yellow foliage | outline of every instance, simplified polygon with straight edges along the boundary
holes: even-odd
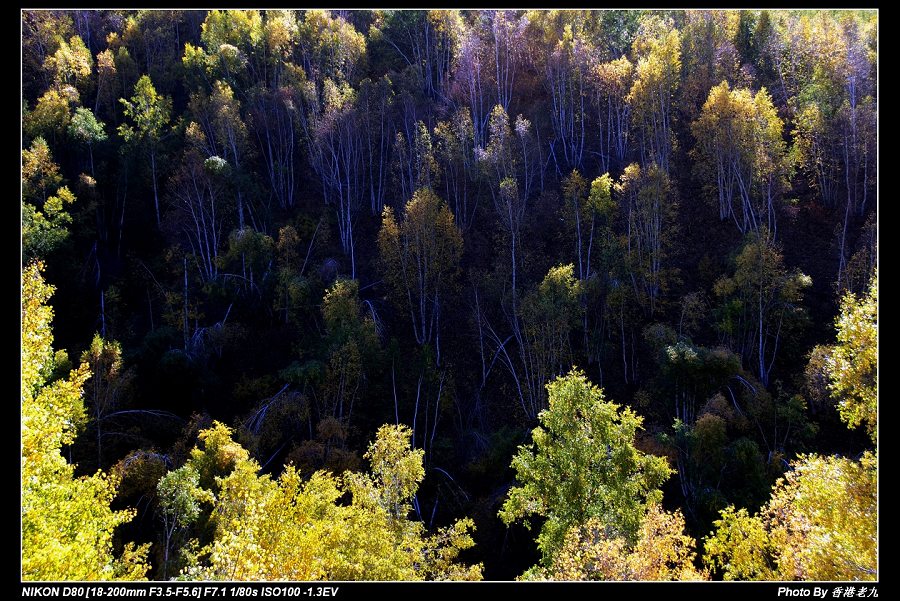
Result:
[[[598,580],[639,581],[706,580],[708,575],[693,567],[695,540],[684,533],[684,519],[679,510],[673,513],[663,510],[657,503],[649,507],[640,527],[637,543],[631,547],[624,538],[610,535],[609,530],[601,520],[592,518],[583,525],[574,527],[567,533],[563,547],[554,560],[553,567],[544,575],[553,580]]]
[[[194,563],[184,570],[181,578],[220,580],[378,580],[481,579],[481,565],[468,566],[454,562],[459,552],[474,545],[468,533],[472,526],[471,520],[462,520],[428,538],[421,523],[408,520],[409,503],[424,475],[421,450],[410,450],[411,431],[403,426],[382,426],[366,455],[372,465],[372,474],[348,474],[341,478],[319,470],[306,482],[291,465],[277,479],[259,474],[260,466],[231,437],[231,429],[218,422],[200,434],[204,449],[193,449],[189,465],[208,476],[199,480],[200,486],[211,486],[215,504],[209,521],[214,526],[214,539],[194,557]],[[352,496],[349,505],[339,502],[348,492]]]
[[[876,272],[871,281],[868,294],[860,300],[850,293],[841,301],[841,312],[837,319],[838,342],[826,360],[831,392],[838,399],[838,407],[841,417],[850,427],[865,426],[873,442],[877,442],[877,421],[878,405],[877,382],[878,334],[877,314],[878,310],[878,280]]]
[[[726,508],[715,525],[717,530],[706,539],[706,561],[709,566],[721,571],[725,580],[877,580],[877,476],[874,456],[866,452],[859,462],[837,457],[803,456],[794,463],[791,470],[775,486],[770,499],[757,516],[750,516],[745,509]]]
[[[127,546],[120,557],[113,556],[112,539],[114,529],[134,516],[133,510],[115,511],[109,509],[118,485],[117,478],[99,471],[93,476],[75,478],[74,468],[60,453],[61,446],[72,443],[85,413],[81,391],[90,374],[87,364],[83,364],[65,379],[46,382],[53,366],[52,334],[50,324],[54,312],[46,303],[54,289],[42,280],[40,263],[33,263],[23,270],[22,282],[22,579],[27,580],[80,580],[143,579],[147,569],[145,562],[148,546]]]

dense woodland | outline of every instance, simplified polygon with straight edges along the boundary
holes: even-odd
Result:
[[[877,578],[877,13],[873,11],[134,11],[23,11],[22,16],[22,574],[24,579],[514,579],[670,580],[675,579],[873,580]]]

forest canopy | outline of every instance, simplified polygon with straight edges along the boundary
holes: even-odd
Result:
[[[859,10],[23,10],[22,22],[21,275],[21,506],[22,580],[878,580],[878,11]]]

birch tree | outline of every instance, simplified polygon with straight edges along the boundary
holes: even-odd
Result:
[[[150,158],[154,200],[157,226],[161,223],[158,186],[157,181],[157,160],[160,150],[159,146],[163,133],[163,128],[170,122],[172,105],[171,99],[158,95],[149,76],[143,75],[135,85],[134,94],[130,100],[120,99],[124,107],[124,114],[134,125],[125,124],[119,125],[119,133],[127,143],[133,143],[141,146]]]
[[[720,219],[732,221],[742,235],[752,231],[756,235],[777,235],[778,200],[790,167],[786,146],[782,135],[783,125],[768,93],[764,88],[754,95],[747,89],[731,89],[727,82],[723,82],[711,90],[698,119],[692,126],[698,144],[695,151],[699,160],[696,169],[703,179],[708,194],[717,198]]]
[[[681,63],[680,34],[671,22],[653,14],[644,18],[633,44],[633,52],[637,59],[634,82],[627,97],[633,119],[632,123],[636,126],[640,139],[641,164],[656,163],[668,175],[673,141],[673,127],[675,94],[679,86]]]
[[[89,476],[75,476],[75,467],[60,454],[63,446],[72,444],[85,417],[82,389],[91,372],[85,362],[65,378],[49,382],[48,375],[60,357],[53,352],[51,326],[53,311],[46,303],[54,290],[42,277],[40,263],[32,263],[22,271],[22,417],[21,462],[22,576],[24,580],[140,580],[145,578],[147,546],[128,545],[119,553],[113,553],[114,529],[134,518],[134,509],[112,510],[110,506],[116,495],[118,479],[101,471]]]
[[[385,278],[390,285],[400,305],[406,305],[416,342],[420,345],[433,345],[438,365],[441,357],[440,344],[442,305],[445,296],[453,289],[462,252],[462,235],[451,212],[443,201],[431,189],[423,188],[417,191],[406,205],[402,220],[399,224],[389,206],[384,209],[382,226],[379,236],[379,250]]]

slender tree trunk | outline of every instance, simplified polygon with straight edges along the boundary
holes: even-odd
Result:
[[[153,187],[156,218],[158,228],[161,224],[159,204],[157,182],[156,169],[155,156],[155,152],[151,151],[151,161],[152,179]]]
[[[163,574],[163,580],[167,580],[167,572],[169,560],[169,556],[171,540],[171,533],[168,527],[168,523],[165,526],[165,538],[164,551]]]
[[[100,301],[101,299],[101,337],[105,339],[106,337],[106,330],[105,307],[105,291],[101,290]]]
[[[95,409],[97,436],[97,448],[98,470],[102,469],[102,435],[101,414],[98,403],[99,399],[96,394],[94,399]],[[94,374],[95,378],[100,376]]]
[[[847,203],[846,204],[841,236],[840,251],[838,277],[838,286],[841,286],[846,265],[846,251],[845,251],[848,226],[850,215],[850,199],[848,195]]]
[[[184,298],[183,303],[183,328],[184,348],[187,349],[189,323],[188,314],[188,288],[187,265],[187,258],[185,254],[183,258],[183,275],[184,279],[183,290],[183,294]]]

